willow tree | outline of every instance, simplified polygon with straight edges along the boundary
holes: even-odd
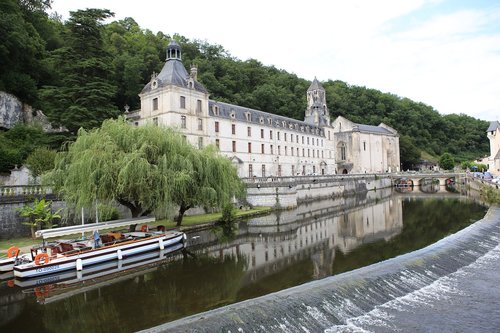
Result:
[[[89,131],[80,128],[76,141],[70,144],[64,152],[58,153],[54,170],[46,178],[64,198],[69,203],[77,207],[91,207],[95,202],[108,203],[115,201],[129,208],[133,217],[150,214],[155,211],[165,210],[173,204],[178,203],[180,207],[179,215],[181,219],[187,207],[203,205],[218,207],[227,202],[243,187],[230,162],[212,150],[196,150],[174,130],[167,128],[152,126],[135,127],[128,124],[124,119],[115,120],[105,120],[100,128]]]
[[[187,156],[183,156],[183,160],[176,161],[173,165],[173,187],[172,200],[180,208],[176,219],[177,226],[181,225],[184,214],[189,208],[200,206],[221,208],[228,204],[235,197],[241,196],[244,192],[244,186],[237,174],[236,170],[228,158],[220,156],[215,146],[209,146],[201,150],[192,150]]]

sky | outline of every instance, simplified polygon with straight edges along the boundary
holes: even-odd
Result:
[[[233,56],[241,60],[256,59],[266,66],[274,66],[311,81],[316,77],[321,81],[340,80],[352,85],[364,86],[408,98],[431,106],[441,114],[464,114],[487,121],[500,120],[500,0],[318,0],[310,2],[302,0],[275,1],[197,0],[186,1],[154,0],[129,1],[125,0],[53,0],[52,9],[67,20],[70,11],[88,8],[106,8],[115,13],[114,21],[131,16],[142,28],[172,36],[177,33],[191,40],[198,40],[220,45]]]

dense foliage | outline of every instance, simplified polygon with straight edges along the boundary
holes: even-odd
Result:
[[[183,215],[188,208],[200,206],[220,208],[231,201],[233,197],[243,193],[243,185],[230,161],[215,152],[212,146],[199,150],[193,147],[179,134],[172,129],[150,125],[138,127],[131,126],[121,117],[117,120],[105,120],[101,127],[88,131],[80,128],[76,141],[70,144],[67,150],[57,154],[55,169],[46,176],[49,183],[54,184],[55,190],[62,194],[66,202],[78,209],[82,207],[90,208],[97,203],[111,204],[117,202],[129,208],[133,217],[154,213],[158,216],[165,217],[168,208],[175,204],[179,209],[177,224],[181,224]]]
[[[51,0],[3,0],[0,6],[0,89],[14,94],[24,101],[41,108],[55,124],[61,124],[75,134],[80,127],[88,129],[98,127],[104,119],[116,117],[128,105],[132,111],[140,107],[139,93],[154,71],[159,72],[165,59],[165,48],[171,38],[175,38],[183,47],[183,61],[187,67],[195,63],[198,67],[198,77],[215,99],[303,120],[306,106],[306,92],[310,81],[271,66],[266,66],[254,59],[242,61],[232,57],[221,45],[213,45],[197,40],[190,40],[178,35],[171,36],[141,28],[132,18],[105,23],[114,14],[104,9],[89,9],[72,12],[69,19],[63,23],[57,16],[49,17],[46,12],[50,5]],[[376,125],[383,122],[399,131],[401,138],[401,158],[405,168],[415,165],[424,153],[437,161],[443,153],[450,153],[457,162],[483,157],[488,154],[488,141],[485,134],[488,123],[462,114],[441,115],[430,106],[376,90],[330,80],[322,83],[326,89],[328,105],[332,118],[341,115],[355,122]]]

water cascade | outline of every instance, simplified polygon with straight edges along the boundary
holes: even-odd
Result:
[[[425,304],[434,299],[444,298],[459,292],[449,281],[455,275],[486,259],[494,253],[500,253],[500,208],[492,207],[482,220],[432,245],[417,251],[359,269],[302,285],[254,299],[227,306],[161,325],[142,332],[336,332],[366,332],[365,327],[382,327],[388,324],[387,331],[398,327],[390,327],[389,310],[416,303]]]

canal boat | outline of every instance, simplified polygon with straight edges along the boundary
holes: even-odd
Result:
[[[147,223],[154,222],[154,218],[143,218],[112,221],[36,231],[36,236],[43,239],[42,244],[32,248],[28,256],[19,256],[13,266],[14,276],[21,279],[48,275],[69,270],[75,270],[80,271],[89,266],[111,260],[121,260],[126,257],[158,249],[167,251],[177,244],[184,244],[186,237],[183,232],[175,231],[165,231],[164,227],[159,226],[154,230],[149,230]],[[133,225],[134,224],[142,224],[139,231],[123,232],[119,231],[107,232],[100,235],[100,231]],[[92,233],[92,237],[70,240],[58,239],[54,241],[47,241],[47,239],[80,233],[84,233]]]
[[[155,270],[162,264],[178,259],[182,254],[178,251],[184,248],[183,243],[179,243],[163,250],[157,250],[143,253],[119,260],[109,261],[88,267],[82,271],[70,270],[55,274],[27,279],[12,279],[12,285],[23,289],[27,294],[30,290],[35,294],[38,303],[44,304],[63,299],[77,294],[82,293],[104,286],[113,284],[127,279],[131,279]]]

